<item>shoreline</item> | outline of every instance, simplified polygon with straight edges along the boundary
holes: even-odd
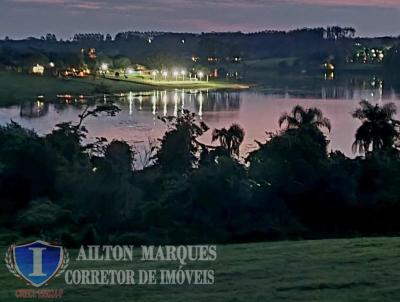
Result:
[[[195,82],[191,81],[158,81],[135,78],[128,79],[119,77],[110,76],[106,76],[105,79],[118,82],[123,82],[155,87],[162,89],[207,89],[205,88],[214,89],[249,89],[250,85],[246,84],[232,83],[224,82],[208,81],[210,82],[202,81]]]
[[[109,77],[104,78],[100,77],[93,78],[92,76],[85,78],[61,78],[53,76],[40,76],[24,73],[20,73],[12,71],[2,71],[0,73],[0,81],[2,84],[0,87],[0,106],[12,106],[23,102],[36,100],[38,97],[48,99],[57,97],[57,95],[87,96],[104,95],[102,94],[110,95],[119,93],[149,91],[157,89],[225,89],[240,90],[249,89],[251,86],[235,83],[206,82],[197,84],[189,83],[181,83],[178,86],[175,81],[170,84],[162,83],[153,83],[150,81],[136,81],[116,79]]]

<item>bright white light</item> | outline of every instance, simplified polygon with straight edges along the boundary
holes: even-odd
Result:
[[[181,75],[184,75],[182,76],[186,75],[186,71],[185,70],[181,70]]]
[[[107,71],[108,69],[108,64],[106,63],[102,63],[101,66],[101,70],[103,71]]]
[[[178,71],[174,71],[173,74],[174,76],[178,76]]]
[[[152,71],[152,75],[155,76],[157,75],[157,71]]]
[[[133,74],[134,72],[132,68],[128,68],[127,71],[128,74]]]
[[[201,81],[204,76],[204,73],[203,72],[199,72],[198,75],[198,76],[200,79]]]
[[[33,73],[37,74],[41,74],[41,76],[44,72],[44,67],[38,64],[37,65],[33,67],[32,72],[33,70]]]
[[[49,65],[51,68],[55,67],[55,64],[52,62],[50,62]]]

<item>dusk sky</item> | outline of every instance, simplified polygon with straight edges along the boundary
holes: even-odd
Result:
[[[39,36],[49,32],[54,33],[59,37],[68,38],[77,32],[99,32],[115,34],[120,31],[139,30],[181,31],[190,32],[217,31],[235,31],[240,30],[245,32],[269,29],[291,29],[299,27],[308,27],[332,25],[351,26],[356,27],[358,35],[364,36],[383,35],[400,35],[400,0],[61,0],[0,0],[0,39],[7,35],[13,38],[20,38],[30,36]]]

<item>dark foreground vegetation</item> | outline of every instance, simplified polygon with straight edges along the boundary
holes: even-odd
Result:
[[[202,144],[197,139],[206,131],[211,131],[205,124],[196,120],[194,114],[184,111],[176,117],[163,118],[169,129],[156,147],[147,151],[147,166],[141,171],[132,170],[137,155],[125,141],[107,142],[101,138],[90,144],[86,143],[85,119],[102,114],[115,115],[120,110],[112,103],[84,108],[78,124],[66,123],[60,124],[50,133],[43,137],[14,123],[0,127],[0,218],[2,241],[10,241],[31,236],[60,241],[69,246],[94,243],[194,243],[209,242],[228,243],[264,240],[398,234],[400,230],[400,155],[398,147],[399,122],[393,119],[397,108],[392,104],[379,106],[363,101],[352,116],[360,120],[360,127],[355,135],[354,149],[363,155],[352,160],[339,151],[327,153],[328,142],[323,131],[330,131],[330,123],[317,108],[305,109],[298,105],[289,113],[283,114],[279,120],[282,130],[278,133],[269,133],[267,142],[259,142],[259,148],[244,158],[239,158],[239,147],[246,133],[238,124],[226,129],[214,129],[212,135],[214,141],[218,141],[220,146],[215,147]]]

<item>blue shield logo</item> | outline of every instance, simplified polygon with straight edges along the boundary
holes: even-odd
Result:
[[[39,287],[45,284],[56,275],[63,263],[64,257],[64,251],[62,246],[52,245],[42,241],[36,241],[28,244],[15,246],[13,248],[13,254],[15,269],[18,274],[32,285],[36,287]]]

